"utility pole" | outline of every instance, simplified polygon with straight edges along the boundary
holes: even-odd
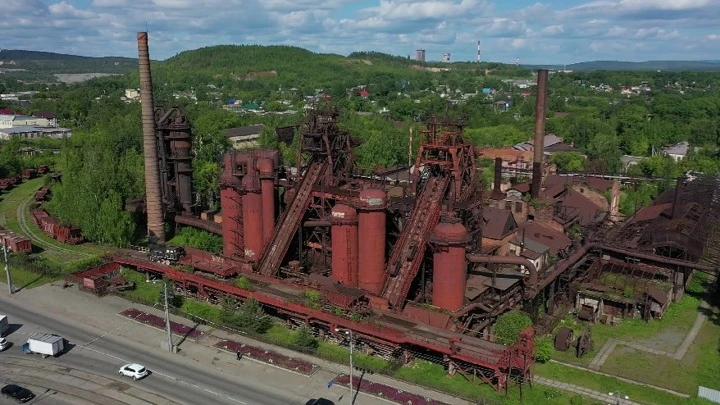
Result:
[[[4,242],[3,245],[3,249],[5,264],[5,269],[8,287],[9,293],[11,296],[13,293],[13,286],[11,276],[9,269],[9,264],[7,252],[7,246]]]
[[[350,340],[349,344],[350,350],[350,375],[349,373],[350,381],[349,385],[350,391],[350,405],[354,405],[353,392],[353,373],[354,375],[353,354],[354,346],[353,339],[352,330],[348,329],[343,329],[335,328],[336,332],[344,333],[348,335]]]
[[[350,342],[350,397],[350,404],[352,405],[354,404],[353,391],[353,383],[354,385],[353,376],[354,372],[353,357],[353,352],[354,344],[353,339],[352,330],[348,330]]]
[[[166,323],[167,341],[168,351],[173,352],[172,341],[172,335],[169,314],[168,298],[167,283],[166,281],[163,281],[164,289],[164,301],[165,315]]]

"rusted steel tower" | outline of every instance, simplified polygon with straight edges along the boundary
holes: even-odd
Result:
[[[158,147],[156,139],[156,126],[149,54],[147,32],[138,32],[137,36],[139,59],[139,71],[141,94],[143,137],[145,172],[146,194],[148,221],[148,235],[161,243],[165,240],[163,208],[161,198],[158,152]]]

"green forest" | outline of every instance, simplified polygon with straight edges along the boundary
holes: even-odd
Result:
[[[465,136],[477,147],[503,147],[529,140],[533,134],[535,101],[534,90],[518,87],[513,81],[535,81],[533,71],[521,67],[486,63],[420,64],[409,59],[377,53],[357,53],[346,56],[318,54],[299,48],[280,46],[215,46],[181,53],[165,61],[152,63],[156,104],[180,105],[193,124],[195,197],[204,207],[217,208],[219,154],[230,148],[225,129],[261,123],[267,127],[261,138],[262,147],[281,147],[286,164],[294,164],[294,146],[277,145],[273,127],[300,123],[307,106],[319,98],[328,99],[341,110],[340,124],[362,143],[355,151],[359,167],[407,165],[410,128],[416,131],[429,116],[447,114],[466,121]],[[621,158],[624,154],[644,158],[628,174],[666,179],[665,184],[689,170],[712,174],[719,171],[720,121],[720,73],[686,72],[594,71],[550,74],[546,129],[578,148],[583,153],[558,153],[552,159],[561,171],[579,171],[600,167],[607,173],[625,173]],[[63,173],[62,183],[54,187],[49,210],[63,220],[81,226],[88,240],[115,245],[127,245],[142,237],[123,203],[144,195],[140,103],[122,101],[125,89],[139,88],[136,69],[124,75],[95,79],[76,85],[29,86],[7,79],[0,81],[0,92],[30,89],[39,91],[24,108],[0,102],[0,108],[9,107],[28,113],[53,110],[64,127],[73,128],[73,137],[64,141],[9,141],[0,147],[0,166],[5,177],[19,173],[23,169],[47,162]],[[663,185],[626,190],[625,212],[648,203]],[[679,162],[652,153],[682,141],[690,142],[689,156]],[[229,99],[261,105],[268,114],[236,113],[220,108]],[[17,152],[28,145],[41,149],[60,148],[60,155],[47,152],[24,158]],[[621,94],[620,87],[642,88],[630,94]],[[496,103],[509,101],[508,108],[498,108]],[[296,113],[282,115],[271,112],[288,110]]]

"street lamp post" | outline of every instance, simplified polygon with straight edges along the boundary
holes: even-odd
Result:
[[[164,300],[166,327],[166,337],[167,341],[168,351],[173,352],[172,341],[172,335],[170,322],[169,315],[168,294],[167,287],[167,282],[163,280],[164,290]]]
[[[8,286],[9,294],[12,295],[14,291],[14,289],[10,272],[7,251],[7,245],[3,243],[3,249],[5,264],[5,269]]]
[[[350,342],[349,341],[350,353],[350,375],[349,373],[350,381],[349,385],[350,389],[350,404],[353,405],[354,402],[353,397],[354,390],[353,387],[353,376],[354,372],[353,357],[353,352],[354,346],[353,339],[352,330],[346,329],[341,329],[337,328],[336,331],[341,333],[345,333],[348,335]]]
[[[630,397],[620,391],[615,391],[613,392],[608,393],[609,396],[612,396],[616,398],[616,405],[621,405],[621,399],[628,400],[629,398]]]

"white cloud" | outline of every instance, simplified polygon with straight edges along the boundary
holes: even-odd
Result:
[[[423,48],[437,60],[443,52],[453,53],[453,60],[474,60],[477,39],[482,41],[483,59],[510,62],[518,55],[524,63],[561,63],[605,58],[639,60],[666,58],[715,59],[720,50],[720,0],[579,0],[571,7],[561,8],[548,1],[509,11],[499,11],[500,0],[380,0],[359,2],[355,0],[156,0],[145,1],[111,0],[92,0],[87,7],[71,0],[3,0],[3,11],[18,17],[0,20],[0,35],[6,47],[96,55],[117,55],[136,56],[135,33],[149,27],[152,58],[163,59],[184,50],[222,43],[250,43],[298,45],[317,51],[346,54],[361,49],[404,55],[412,54],[415,48]]]

